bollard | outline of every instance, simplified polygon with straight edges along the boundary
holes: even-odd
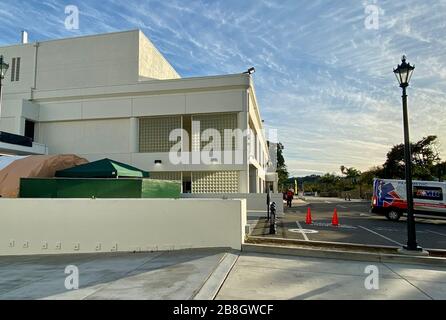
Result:
[[[271,199],[270,190],[268,187],[267,198],[267,220],[271,219],[270,218],[270,205]]]
[[[272,202],[270,206],[270,227],[269,234],[276,234],[277,227],[276,226],[276,203],[274,202]]]

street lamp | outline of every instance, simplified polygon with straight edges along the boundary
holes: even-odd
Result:
[[[406,89],[409,85],[415,67],[406,62],[406,56],[402,56],[402,63],[393,71],[402,89],[403,115],[404,130],[405,156],[405,170],[406,182],[407,204],[407,222],[408,236],[407,245],[403,248],[410,251],[422,251],[423,249],[417,245],[414,213],[412,177],[412,161],[411,148],[409,134],[408,112],[407,107],[407,96]]]
[[[2,80],[3,80],[6,73],[9,68],[9,64],[7,64],[4,60],[4,59],[3,55],[0,55],[0,117],[1,115],[2,95]]]

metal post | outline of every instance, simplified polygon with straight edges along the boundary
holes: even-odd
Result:
[[[267,218],[269,221],[270,217],[270,203],[271,199],[269,198],[271,198],[270,193],[270,189],[268,186],[267,199]]]
[[[0,118],[1,120],[2,108],[2,78],[0,75]],[[2,60],[4,59],[1,59],[0,63],[4,62]]]
[[[412,161],[411,148],[409,134],[408,109],[407,111],[407,98],[406,87],[403,87],[403,93],[402,97],[403,105],[404,138],[405,144],[405,170],[406,182],[407,204],[407,224],[408,238],[407,245],[403,248],[410,250],[421,251],[422,249],[417,245],[416,236],[414,213],[413,197],[412,174]]]
[[[272,202],[271,205],[271,217],[270,221],[269,234],[276,234],[276,206],[275,202]]]

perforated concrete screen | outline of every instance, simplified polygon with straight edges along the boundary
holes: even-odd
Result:
[[[181,172],[150,172],[150,179],[160,180],[177,181],[181,181]]]
[[[199,145],[201,151],[204,147],[210,143],[210,141],[206,139],[203,139],[203,132],[208,129],[213,129],[217,130],[220,134],[221,140],[221,148],[225,149],[217,149],[218,151],[225,150],[236,150],[236,142],[233,138],[231,144],[231,140],[227,139],[227,142],[224,138],[224,130],[228,129],[233,130],[237,128],[237,114],[216,114],[214,115],[206,115],[194,116],[193,119],[194,122],[200,122],[200,131],[202,139],[201,140],[197,134],[196,135],[197,127],[196,123],[193,127],[194,132],[192,140],[192,146],[193,150],[198,150]]]
[[[219,171],[217,172],[192,172],[192,193],[239,193],[239,171]]]
[[[171,150],[172,146],[176,144],[176,142],[169,142],[169,135],[172,130],[181,128],[181,117],[177,116],[178,117],[167,117],[145,118],[141,118],[139,124],[139,146],[140,152],[144,153],[157,152],[168,152]]]

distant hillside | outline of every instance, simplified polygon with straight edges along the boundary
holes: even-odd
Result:
[[[304,182],[307,183],[318,183],[321,177],[322,176],[316,175],[309,175],[311,176],[299,177],[295,178],[293,177],[288,179],[288,181],[289,185],[293,185],[294,187],[294,183],[295,179],[297,179],[299,188],[302,189],[302,185]]]

